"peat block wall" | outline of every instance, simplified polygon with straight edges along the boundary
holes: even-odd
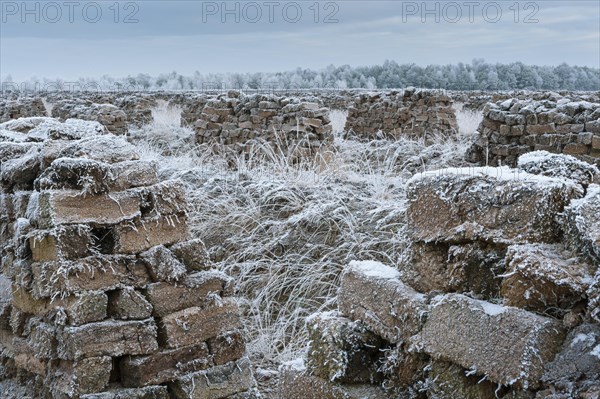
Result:
[[[326,91],[316,92],[314,96],[318,97],[324,106],[332,110],[340,110],[344,111],[348,109],[353,100],[354,96],[360,92],[349,90],[333,90],[329,91],[325,90]]]
[[[109,104],[114,106],[126,114],[126,123],[135,127],[139,127],[152,122],[152,114],[151,110],[164,95],[156,93],[143,93],[135,92],[113,93],[108,92],[104,93],[85,92],[76,94],[70,93],[50,93],[45,96],[46,101],[52,105],[58,103],[61,110],[56,117],[65,119],[68,117],[77,117],[88,120],[96,120],[88,113],[80,111],[73,116],[68,115],[77,104],[81,107],[82,104],[88,106],[92,104]],[[114,124],[114,121],[107,120],[109,125]],[[122,115],[119,115],[118,119],[122,119]],[[116,134],[120,134],[117,128]]]
[[[109,133],[98,123],[70,119],[65,124],[50,118],[33,118],[0,124],[0,242],[1,248],[0,293],[0,384],[4,398],[166,399],[255,398],[254,381],[247,356],[238,306],[233,296],[232,278],[210,268],[201,242],[188,237],[185,188],[180,181],[158,181],[156,164],[141,160],[134,147],[123,138]],[[16,126],[20,131],[7,130]]]
[[[536,151],[521,159],[519,168],[471,168],[435,171],[416,176],[408,182],[407,232],[412,246],[394,268],[374,261],[351,262],[342,274],[337,311],[314,314],[307,321],[310,337],[307,359],[303,367],[296,362],[285,366],[281,384],[282,397],[347,399],[408,398],[537,398],[596,398],[600,394],[600,186],[589,183],[598,176],[598,168],[568,156]]]
[[[587,162],[600,164],[600,101],[594,96],[582,97],[575,99],[556,95],[542,100],[524,100],[510,99],[488,104],[484,109],[484,118],[477,131],[477,139],[467,153],[467,160],[482,165],[505,165],[514,166],[519,155],[536,150],[541,150],[572,155]]]
[[[84,104],[80,99],[57,100],[52,111],[53,115],[64,120],[70,117],[100,121],[114,134],[122,134],[126,129],[126,123],[140,126],[152,120],[151,109],[159,98],[182,107],[182,124],[195,130],[197,143],[221,144],[240,152],[248,151],[259,143],[276,143],[283,147],[297,148],[303,153],[312,154],[315,149],[331,143],[333,139],[328,114],[330,109],[348,109],[348,117],[345,130],[355,138],[366,140],[385,137],[392,138],[407,136],[415,138],[426,137],[435,134],[452,134],[458,130],[450,96],[439,91],[417,90],[410,88],[404,91],[368,92],[354,90],[342,91],[328,91],[300,94],[296,97],[255,94],[249,96],[234,90],[223,94],[165,93],[150,93],[143,95],[103,95],[87,96]],[[118,109],[113,108],[100,102],[109,103]]]
[[[558,99],[564,97],[570,98],[574,101],[585,100],[592,102],[600,102],[600,92],[584,92],[562,91],[555,92],[545,91],[514,90],[510,91],[484,91],[477,90],[473,91],[445,91],[455,102],[462,103],[465,109],[476,110],[482,110],[488,102],[497,102],[510,99],[525,100],[534,100],[539,101],[551,99]]]
[[[455,134],[457,130],[456,118],[452,106],[452,101],[450,97],[435,91],[417,90],[410,88],[403,91],[378,92],[355,94],[349,106],[345,129],[346,133],[365,140],[388,137],[395,138],[406,136],[414,138],[425,138],[437,134]]]
[[[62,121],[69,119],[79,119],[98,122],[105,126],[112,133],[118,135],[122,135],[126,134],[128,130],[127,119],[127,114],[119,108],[111,104],[99,104],[88,101],[79,101],[63,100],[53,104],[52,110],[52,116]]]
[[[329,110],[323,106],[314,98],[294,98],[260,95],[245,96],[233,91],[226,94],[215,96],[200,95],[189,99],[183,104],[182,124],[192,127],[196,133],[196,142],[200,144],[207,143],[214,143],[226,145],[238,152],[248,151],[258,143],[276,143],[285,148],[296,148],[301,152],[311,153],[320,147],[329,145],[333,140],[332,129],[328,115]]]
[[[23,97],[12,99],[0,99],[0,123],[8,121],[12,119],[17,119],[23,117],[39,117],[48,116],[47,111],[41,98]]]

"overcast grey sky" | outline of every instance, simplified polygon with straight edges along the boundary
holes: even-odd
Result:
[[[554,65],[562,63],[600,67],[600,0],[576,1],[380,1],[376,0],[304,1],[271,0],[245,1],[171,1],[155,0],[133,1],[97,1],[65,0],[24,2],[0,0],[0,79],[10,75],[16,82],[33,76],[69,79],[104,75],[121,76],[140,73],[156,74],[175,70],[183,74],[218,72],[245,72],[290,70],[298,67],[320,69],[330,64],[373,65],[388,59],[401,63],[434,64],[469,62],[474,58],[484,58],[489,62],[521,61],[529,64]]]

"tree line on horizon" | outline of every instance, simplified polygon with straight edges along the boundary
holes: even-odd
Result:
[[[81,78],[76,81],[79,86],[88,88],[96,86],[101,89],[168,90],[257,89],[291,90],[298,89],[349,89],[353,88],[376,89],[401,88],[411,86],[432,89],[459,90],[563,90],[586,91],[600,90],[600,69],[583,66],[571,66],[565,63],[555,66],[526,65],[521,62],[489,64],[482,59],[475,59],[470,63],[420,66],[415,64],[401,64],[388,60],[380,65],[353,67],[348,65],[338,66],[332,65],[320,70],[298,68],[294,70],[282,72],[234,73],[213,73],[203,74],[197,71],[191,77],[174,72],[166,73],[155,76],[142,73],[121,78],[116,78],[106,75],[99,78]],[[26,83],[30,85],[59,84],[64,81],[54,81],[47,79],[32,78]],[[9,75],[4,82],[12,81]]]

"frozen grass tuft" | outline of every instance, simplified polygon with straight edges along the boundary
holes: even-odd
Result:
[[[136,142],[143,146],[144,143],[151,146],[153,150],[162,153],[183,156],[191,150],[194,145],[194,133],[192,129],[180,126],[181,116],[182,111],[180,107],[174,106],[163,100],[159,100],[157,106],[152,109],[152,113],[153,121],[139,129],[130,130],[130,136],[131,140]],[[149,151],[149,148],[142,148],[142,151]]]
[[[329,114],[329,118],[330,118],[333,130],[333,134],[336,135],[343,133],[345,126],[348,113],[347,111],[337,110],[332,110]]]
[[[130,140],[134,142],[141,158],[148,161],[153,161],[159,164],[161,177],[168,178],[180,175],[206,164],[207,159],[211,157],[212,153],[204,148],[200,148],[195,144],[194,131],[190,128],[180,126],[181,114],[181,108],[171,105],[164,101],[159,101],[157,106],[152,109],[153,122],[138,129],[130,129]]]
[[[54,104],[49,102],[48,102],[46,98],[43,97],[41,98],[47,113],[47,116],[51,117]]]
[[[467,136],[429,138],[427,146],[423,140],[404,139],[361,142],[344,139],[340,133],[345,119],[344,112],[333,111],[331,117],[337,132],[333,145],[300,160],[288,145],[266,146],[257,144],[247,157],[235,156],[221,148],[181,146],[179,139],[157,141],[156,136],[177,137],[172,131],[181,132],[177,119],[169,115],[167,123],[153,122],[136,137],[143,157],[158,162],[163,178],[179,177],[187,184],[190,205],[189,222],[193,236],[204,241],[214,267],[236,278],[237,296],[241,299],[248,334],[250,355],[280,364],[297,358],[305,351],[308,339],[304,319],[313,312],[335,309],[340,272],[351,260],[377,260],[392,266],[398,262],[407,246],[407,239],[404,233],[404,182],[415,173],[436,168],[464,165],[463,154],[470,142]],[[189,143],[194,133],[186,130]]]
[[[157,106],[152,109],[152,113],[153,121],[152,125],[156,128],[157,127],[169,128],[173,126],[180,126],[181,122],[181,113],[182,111],[180,107],[170,104],[164,100],[157,100]]]
[[[462,103],[455,103],[453,107],[455,111],[457,122],[459,129],[459,134],[466,136],[473,136],[479,125],[483,119],[483,112],[469,109],[465,109]]]
[[[235,277],[238,285],[238,295],[243,299],[250,339],[249,348],[251,352],[278,362],[292,360],[305,350],[307,338],[303,318],[318,310],[329,310],[335,307],[339,275],[345,264],[354,259],[378,259],[393,263],[404,245],[402,236],[398,233],[402,218],[402,195],[399,191],[387,201],[373,201],[374,192],[365,179],[352,183],[314,172],[315,179],[310,185],[306,179],[297,179],[300,174],[280,171],[263,166],[240,174],[209,178],[190,195],[194,210],[190,215],[193,234],[203,239],[217,268]]]

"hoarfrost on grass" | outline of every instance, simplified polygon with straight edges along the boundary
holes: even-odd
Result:
[[[313,158],[294,160],[285,151],[261,147],[244,157],[221,151],[214,152],[214,147],[193,144],[193,130],[180,126],[175,110],[167,111],[163,103],[163,121],[152,123],[131,134],[141,160],[157,161],[161,179],[179,178],[187,184],[190,208],[188,221],[192,235],[205,243],[211,260],[211,266],[235,278],[248,333],[248,349],[251,355],[280,363],[297,358],[305,352],[308,335],[305,327],[306,317],[316,312],[327,312],[337,308],[336,297],[341,272],[352,261],[373,261],[396,265],[408,243],[404,228],[405,197],[404,183],[417,172],[445,167],[466,166],[463,155],[471,141],[463,135],[431,137],[429,142],[420,139],[376,140],[367,143],[345,138],[343,134],[335,134],[333,147],[323,149]],[[331,118],[342,130],[345,112],[333,112]],[[398,277],[398,272],[391,268],[382,275]]]

